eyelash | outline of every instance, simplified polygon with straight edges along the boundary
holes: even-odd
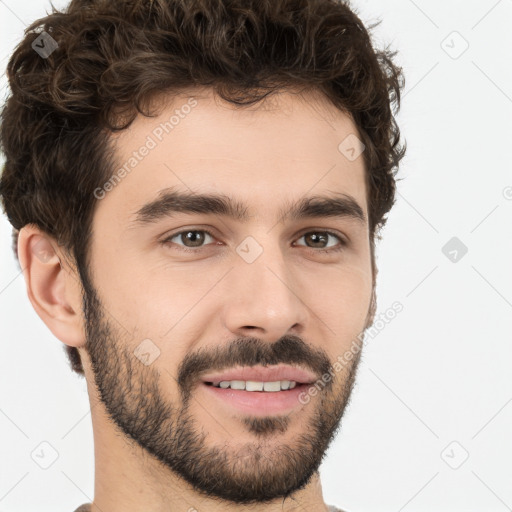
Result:
[[[309,234],[316,233],[331,235],[339,240],[339,245],[333,248],[323,249],[316,249],[311,247],[303,246],[318,253],[328,254],[338,252],[342,250],[347,246],[347,242],[339,235],[333,231],[325,230],[314,230],[303,233],[299,238],[299,239]],[[161,244],[166,245],[173,244],[177,246],[177,250],[189,253],[196,253],[205,248],[205,246],[194,248],[188,248],[171,242],[172,239],[179,235],[190,232],[200,232],[205,233],[214,238],[215,238],[214,234],[210,231],[206,229],[187,229],[173,234],[161,241]]]

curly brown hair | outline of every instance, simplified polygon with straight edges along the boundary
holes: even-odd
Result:
[[[13,228],[13,247],[17,258],[17,233],[25,224],[34,224],[57,241],[76,262],[83,284],[86,277],[87,259],[93,215],[97,201],[93,191],[112,176],[116,162],[107,134],[127,128],[138,114],[153,115],[149,110],[150,101],[160,93],[175,94],[197,87],[210,87],[224,100],[241,107],[259,102],[274,92],[298,87],[320,91],[333,107],[351,115],[366,148],[363,154],[366,171],[369,226],[374,264],[374,240],[395,200],[395,176],[405,151],[394,116],[400,107],[400,92],[404,84],[402,69],[393,62],[396,52],[374,49],[370,32],[379,22],[366,28],[347,1],[337,0],[73,0],[63,12],[52,7],[52,13],[31,24],[8,62],[7,73],[11,92],[1,113],[0,142],[6,161],[0,180],[0,194],[2,205]],[[84,374],[78,349],[65,346],[72,370]],[[44,46],[48,54],[35,51]]]

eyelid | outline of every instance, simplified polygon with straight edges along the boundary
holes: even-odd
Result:
[[[307,228],[298,232],[297,239],[309,233],[326,233],[339,238],[342,243],[349,244],[349,238],[341,232],[335,229],[327,228],[318,228],[312,227],[314,228]]]

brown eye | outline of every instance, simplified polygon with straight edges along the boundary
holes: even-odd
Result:
[[[204,247],[204,244],[207,237],[213,238],[213,235],[209,231],[205,230],[198,230],[190,229],[176,233],[165,239],[162,243],[167,244],[173,244],[187,248],[200,248]]]
[[[306,245],[308,248],[317,249],[321,252],[329,252],[334,251],[341,250],[346,244],[345,240],[335,233],[328,231],[314,231],[303,234],[300,238],[306,239]],[[339,244],[329,245],[329,237],[332,237],[338,240]]]
[[[325,244],[329,243],[328,242],[328,235],[324,234],[313,233],[305,235],[305,240],[311,242],[315,248],[325,248]],[[320,245],[321,247],[318,246]]]

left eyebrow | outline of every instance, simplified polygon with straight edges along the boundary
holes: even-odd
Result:
[[[156,199],[144,205],[135,212],[132,223],[136,225],[146,225],[155,223],[165,218],[172,217],[179,213],[217,215],[225,216],[246,224],[250,218],[246,205],[223,194],[197,194],[193,192],[180,192],[172,188],[168,188],[161,191]],[[309,218],[346,218],[355,220],[362,225],[366,225],[366,217],[363,210],[354,198],[347,194],[334,193],[330,195],[317,195],[303,198],[289,203],[280,209],[278,217],[282,222],[287,219],[298,220]]]

